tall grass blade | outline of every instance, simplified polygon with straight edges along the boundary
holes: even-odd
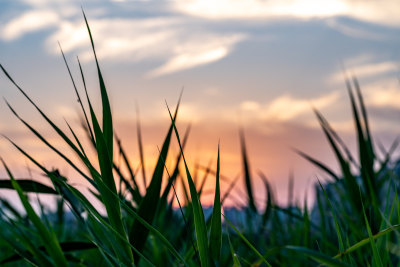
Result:
[[[231,242],[229,233],[227,230],[227,236],[230,250],[233,262],[233,263],[232,267],[241,267],[241,264],[238,256],[234,250],[233,246]]]
[[[347,267],[350,266],[346,264],[330,257],[317,251],[308,248],[295,246],[285,246],[286,249],[300,253],[305,255],[313,259],[321,264],[332,267]]]
[[[144,197],[139,207],[138,211],[138,215],[145,220],[151,225],[156,214],[160,200],[161,188],[164,171],[164,161],[167,157],[171,139],[173,128],[172,123],[166,136],[159,156],[156,165],[150,184]],[[138,221],[135,221],[132,227],[129,235],[129,239],[131,243],[137,250],[142,251],[144,247],[148,234],[148,229]],[[174,116],[174,121],[178,113],[180,100],[179,100]]]
[[[364,239],[349,247],[341,253],[337,254],[334,258],[338,258],[342,257],[347,254],[351,253],[361,248],[362,247],[371,243],[371,239],[368,235],[368,237]],[[374,235],[372,235],[372,240],[375,240],[392,232],[400,229],[400,224],[398,224],[389,227],[381,231]]]
[[[215,261],[219,261],[220,257],[222,242],[222,234],[221,211],[220,188],[219,180],[220,166],[220,146],[218,145],[217,167],[216,172],[216,177],[215,194],[213,210],[211,222],[210,242],[209,247],[211,256]]]
[[[36,213],[30,204],[27,198],[22,189],[14,178],[4,161],[0,159],[10,178],[13,186],[15,190],[18,194],[21,201],[29,218],[32,222],[40,234],[42,240],[46,249],[50,256],[54,261],[57,266],[63,266],[67,267],[68,265],[67,261],[62,251],[59,243],[54,233],[51,229],[49,230],[42,222],[40,218]]]
[[[245,182],[248,198],[248,206],[251,210],[256,212],[257,210],[254,200],[254,199],[251,182],[251,178],[250,171],[247,154],[246,149],[245,139],[243,129],[240,129],[239,132],[241,148],[242,159],[243,167]]]
[[[136,111],[137,117],[136,121],[137,127],[137,137],[138,141],[139,153],[142,173],[143,185],[146,191],[147,190],[146,181],[146,170],[144,156],[143,143],[141,127],[139,112],[139,110],[138,105]]]
[[[26,192],[40,193],[58,195],[58,193],[52,188],[39,182],[27,179],[16,179],[17,182],[23,191]],[[0,188],[3,189],[15,189],[11,180],[5,180],[1,179],[0,182]]]
[[[304,158],[324,171],[336,181],[340,180],[339,179],[339,178],[331,169],[321,162],[303,152],[296,149],[293,150],[302,157]]]
[[[224,214],[221,215],[223,215],[225,219],[231,227],[238,235],[242,240],[257,256],[269,267],[271,267],[271,266],[267,260],[264,257],[250,242],[227,218]]]
[[[370,225],[367,218],[365,211],[364,204],[363,206],[363,212],[365,223],[367,229],[369,240],[369,242],[371,246],[373,254],[373,259],[376,267],[377,266],[381,267],[383,266],[381,257],[379,253],[371,230]],[[361,195],[361,192],[360,193]]]
[[[209,253],[208,243],[207,232],[203,210],[192,178],[187,165],[179,135],[175,122],[174,118],[173,118],[169,108],[168,110],[177,139],[182,156],[185,167],[190,193],[192,204],[197,241],[201,264],[204,267],[211,266],[211,259]]]
[[[74,88],[75,94],[76,92],[77,99],[80,105],[81,109],[83,113],[86,124],[86,126],[88,129],[92,138],[93,140],[94,138],[89,121],[87,115],[86,111],[83,105],[82,99],[81,98],[74,80],[68,64],[64,53],[60,44],[61,43],[58,43],[62,56],[68,72]],[[83,72],[81,72],[82,76],[83,78]],[[78,61],[78,62],[80,66],[79,58]],[[84,82],[85,88],[86,86]],[[81,65],[80,68],[81,70]]]
[[[101,97],[102,101],[102,108],[103,130],[104,138],[111,160],[113,157],[113,126],[112,119],[111,110],[108,97],[106,88],[100,68],[95,50],[93,38],[91,32],[85,13],[82,8],[82,11],[86,25],[89,35],[93,53],[94,55],[97,69],[100,86]]]
[[[263,181],[265,186],[267,196],[266,201],[266,206],[264,212],[262,216],[262,224],[264,227],[270,217],[272,210],[273,202],[273,198],[272,189],[268,180],[264,174],[260,172],[259,173],[259,174]]]

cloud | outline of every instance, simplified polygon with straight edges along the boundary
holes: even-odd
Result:
[[[351,37],[356,38],[371,40],[382,40],[388,37],[379,33],[373,32],[346,24],[334,18],[331,18],[326,21],[327,25],[334,29],[343,34]]]
[[[181,19],[167,18],[153,18],[149,19],[103,19],[91,20],[90,23],[94,38],[97,52],[101,59],[135,62],[146,60],[167,60],[162,65],[147,73],[147,77],[154,77],[169,74],[202,65],[208,64],[219,60],[225,57],[232,51],[235,44],[245,39],[244,34],[231,34],[221,35],[205,32],[201,32],[191,33],[180,28],[183,23]],[[82,23],[63,22],[57,31],[47,41],[47,45],[54,53],[58,53],[57,44],[57,40],[61,43],[63,48],[66,52],[73,51],[80,51],[82,61],[87,61],[92,59],[92,53],[88,44],[88,38],[86,29]]]
[[[247,20],[264,19],[272,19],[278,17],[291,17],[307,19],[316,17],[320,18],[338,16],[350,16],[361,20],[380,24],[400,26],[400,11],[397,0],[376,1],[332,0],[325,0],[322,5],[320,0],[289,0],[273,1],[251,0],[193,0],[189,1],[185,0],[178,0],[173,2],[173,6],[176,10],[185,14],[211,19],[243,19]]]
[[[400,109],[400,91],[399,84],[398,80],[394,79],[382,79],[375,82],[366,85],[362,85],[362,89],[365,93],[366,102],[367,104],[375,107],[390,108]]]
[[[339,95],[338,92],[334,92],[314,99],[296,99],[288,95],[284,95],[276,99],[269,103],[264,113],[264,118],[268,119],[272,119],[276,120],[283,121],[291,120],[303,114],[311,112],[311,107],[314,106],[318,108],[323,108],[328,106],[332,104],[337,100]]]
[[[251,112],[248,117],[258,117],[258,119],[270,121],[281,122],[291,121],[298,118],[300,116],[307,114],[311,114],[312,108],[313,107],[320,109],[327,107],[333,104],[338,100],[339,96],[339,92],[334,92],[317,98],[311,99],[293,98],[290,94],[285,94],[281,96],[276,98],[268,103],[263,105],[258,102],[254,101],[244,101],[240,104],[241,110]]]
[[[324,16],[344,12],[346,6],[340,1],[326,0],[322,6],[318,0],[298,1],[271,1],[249,0],[236,1],[224,0],[193,0],[191,1],[174,1],[174,5],[175,9],[184,13],[210,19],[265,19],[273,17],[284,16],[309,17],[312,16]]]
[[[156,69],[148,73],[149,77],[159,76],[199,66],[217,61],[227,56],[232,50],[234,45],[246,37],[243,35],[235,35],[231,36],[220,37],[216,36],[200,36],[199,40],[192,40],[188,42],[182,47],[177,49],[174,56],[163,65]]]
[[[60,20],[59,16],[54,11],[46,10],[32,10],[24,13],[20,16],[12,20],[2,27],[0,31],[0,35],[3,40],[10,41],[14,40],[28,33],[40,30],[49,28],[56,27]]]
[[[90,19],[90,26],[94,39],[97,53],[101,59],[135,62],[148,59],[162,59],[167,57],[175,38],[178,38],[179,31],[171,29],[179,22],[174,19],[162,18],[140,19]],[[77,22],[63,21],[56,32],[47,39],[46,43],[48,48],[54,53],[58,53],[57,44],[59,40],[65,52],[72,52],[79,53],[83,61],[87,61],[92,59],[92,53],[90,48],[88,34],[85,25],[81,22]]]
[[[352,66],[353,67],[346,66],[346,71],[352,75],[354,75],[358,78],[363,78],[378,77],[382,75],[395,72],[399,70],[399,64],[395,62],[391,61],[383,61],[385,62],[368,63]],[[343,83],[344,79],[344,73],[341,71],[336,73],[331,76],[331,81]]]
[[[97,56],[103,60],[133,62],[147,61],[151,64],[145,65],[153,70],[147,70],[147,77],[154,77],[168,74],[215,62],[229,55],[237,43],[245,39],[244,35],[236,32],[229,32],[222,34],[207,27],[194,30],[186,25],[194,21],[189,18],[185,18],[163,14],[159,15],[130,17],[112,16],[118,8],[129,7],[129,3],[123,5],[105,1],[95,7],[89,0],[87,13],[91,15],[89,21],[96,47]],[[67,1],[54,2],[47,0],[25,0],[21,1],[29,8],[18,17],[6,22],[0,28],[0,39],[12,41],[22,37],[28,33],[46,29],[52,29],[46,39],[45,43],[47,51],[59,55],[58,42],[60,42],[65,53],[79,54],[81,61],[88,61],[93,59],[92,53],[86,28],[75,1],[71,3]]]
[[[259,109],[260,108],[260,104],[258,102],[254,101],[245,101],[240,104],[241,109],[247,111],[254,111]]]

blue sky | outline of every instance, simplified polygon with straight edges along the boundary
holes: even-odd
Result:
[[[272,179],[278,191],[285,197],[286,179],[289,169],[294,169],[300,196],[314,180],[316,170],[289,149],[295,146],[336,166],[311,110],[311,105],[319,108],[350,145],[354,146],[353,126],[342,73],[342,67],[359,78],[371,116],[373,129],[381,142],[388,145],[400,131],[398,116],[400,112],[399,68],[400,56],[400,2],[395,0],[373,1],[344,0],[340,1],[291,0],[277,1],[244,0],[184,1],[75,1],[25,0],[17,1],[1,0],[0,5],[0,61],[35,100],[63,126],[63,117],[73,123],[77,123],[77,103],[56,42],[60,42],[72,67],[74,77],[79,78],[76,56],[80,57],[89,81],[90,93],[95,100],[99,100],[93,58],[81,11],[81,5],[86,12],[94,37],[97,52],[110,94],[117,130],[132,152],[132,158],[137,159],[135,126],[136,106],[140,108],[149,167],[166,130],[169,117],[163,100],[174,106],[182,86],[185,90],[179,119],[182,129],[190,122],[193,126],[188,153],[193,155],[192,165],[197,159],[204,165],[216,154],[217,143],[220,138],[226,174],[233,175],[240,171],[237,129],[239,125],[244,127],[248,140],[249,152],[253,159],[254,172],[261,169]],[[51,166],[55,160],[14,118],[2,102],[0,106],[1,116],[0,131],[18,142]],[[27,119],[40,128],[52,141],[57,142],[49,130],[19,93],[2,75],[0,82],[1,94]],[[7,153],[13,166],[22,165],[16,153],[3,139],[0,144],[1,154]],[[21,176],[27,172],[20,170]]]

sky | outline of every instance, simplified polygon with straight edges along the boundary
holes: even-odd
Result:
[[[293,148],[306,152],[337,170],[337,164],[312,111],[312,106],[321,111],[350,147],[355,151],[354,127],[343,75],[343,70],[359,79],[371,119],[372,129],[377,141],[388,147],[400,131],[398,120],[400,112],[400,2],[396,0],[373,1],[347,0],[286,0],[209,0],[141,1],[104,0],[98,1],[0,0],[0,61],[13,77],[51,118],[67,131],[64,119],[79,129],[78,103],[58,46],[59,41],[80,89],[82,89],[76,57],[80,59],[87,78],[90,95],[98,107],[100,100],[94,60],[81,9],[85,11],[93,34],[96,50],[109,93],[116,131],[127,150],[134,166],[138,164],[136,121],[138,108],[142,125],[147,177],[152,173],[157,155],[168,128],[169,118],[165,102],[174,108],[183,87],[183,96],[178,118],[178,126],[182,133],[191,124],[191,130],[186,151],[189,165],[216,166],[218,141],[221,145],[221,171],[229,180],[240,179],[233,194],[240,195],[244,192],[238,130],[243,127],[254,180],[253,184],[257,201],[261,204],[265,198],[264,186],[257,173],[263,172],[273,185],[279,203],[286,203],[289,172],[294,172],[295,199],[302,203],[305,196],[312,198],[312,186],[318,178],[324,180],[324,174],[293,152]],[[56,155],[44,147],[11,113],[5,103],[0,101],[0,132],[9,137],[35,156],[49,168],[58,168],[76,184],[84,184]],[[0,75],[0,94],[28,121],[37,127],[49,140],[62,149],[67,149],[24,98],[11,84],[4,75]],[[0,142],[0,154],[12,168],[16,175],[40,177],[40,173],[3,138]],[[213,188],[215,179],[211,177],[207,183],[207,188]],[[179,152],[176,143],[172,150],[172,159]],[[204,196],[204,203],[211,203],[212,197]],[[225,181],[222,191],[228,187]]]

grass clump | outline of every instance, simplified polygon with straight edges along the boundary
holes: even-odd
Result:
[[[61,130],[35,103],[0,64],[3,73],[77,156],[83,169],[41,135],[39,130],[26,121],[6,102],[13,114],[46,146],[59,156],[89,182],[91,194],[98,199],[105,209],[105,216],[89,201],[88,196],[83,194],[56,170],[47,169],[21,147],[9,139],[18,150],[44,173],[52,183],[52,188],[36,181],[15,178],[3,160],[3,165],[10,178],[0,180],[0,188],[16,190],[26,212],[21,214],[8,200],[0,199],[0,265],[11,266],[182,266],[389,266],[399,265],[399,246],[400,208],[397,191],[399,183],[398,173],[392,157],[393,149],[385,153],[385,159],[380,159],[376,154],[368,122],[368,117],[359,85],[356,79],[346,81],[358,143],[358,160],[353,157],[342,140],[319,111],[314,111],[322,129],[338,161],[341,173],[337,174],[325,164],[300,150],[295,152],[319,168],[331,178],[331,182],[317,185],[315,190],[316,200],[313,208],[308,210],[306,201],[303,206],[295,205],[290,200],[288,207],[279,206],[276,202],[268,180],[263,173],[259,173],[267,192],[265,210],[260,211],[254,199],[252,181],[256,178],[251,174],[243,131],[240,132],[240,139],[244,181],[246,186],[246,207],[242,210],[226,209],[221,213],[224,201],[229,195],[236,182],[232,183],[226,194],[221,197],[220,186],[220,148],[218,144],[216,167],[208,169],[207,174],[215,174],[215,187],[214,204],[208,217],[201,203],[202,185],[196,185],[185,158],[184,149],[189,131],[181,138],[176,126],[180,99],[174,112],[168,108],[171,122],[159,154],[154,171],[144,193],[140,192],[137,181],[139,172],[134,170],[120,140],[114,134],[113,121],[106,89],[89,26],[84,15],[96,64],[102,110],[101,116],[96,115],[86,89],[85,77],[78,59],[86,99],[84,104],[65,58],[62,54],[81,108],[83,125],[96,154],[96,162],[90,159],[81,139],[69,125],[70,135]],[[47,211],[39,201],[40,212],[35,211],[26,193],[49,194],[56,196],[57,211]],[[170,143],[174,137],[178,141],[179,153],[176,158],[176,164],[170,175],[165,163],[170,153]],[[190,189],[186,194],[186,205],[182,206],[175,190],[175,183],[187,180]],[[115,144],[121,153],[123,165],[116,164],[113,153]],[[179,204],[179,210],[173,209],[171,193]],[[139,146],[143,155],[140,127],[138,127]],[[145,181],[144,161],[141,155],[142,177]],[[168,177],[166,187],[162,186],[164,176]],[[183,163],[185,172],[181,173],[179,167]]]

